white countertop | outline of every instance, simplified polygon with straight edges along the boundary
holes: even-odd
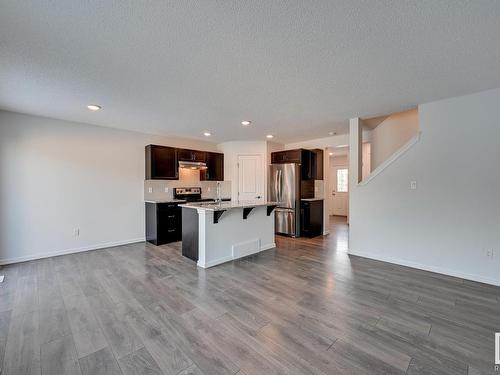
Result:
[[[220,211],[232,209],[237,208],[245,208],[263,206],[271,206],[278,205],[278,202],[266,201],[230,201],[228,202],[215,203],[205,202],[181,204],[178,207],[198,209],[201,209],[209,211]]]
[[[154,200],[150,199],[143,201],[146,203],[187,203],[187,200],[182,199],[166,198],[168,199],[164,199]],[[210,198],[202,197],[202,199],[206,199],[213,200],[216,198]],[[222,198],[224,201],[231,200],[231,198]],[[206,201],[204,202],[198,202],[201,203],[214,203],[212,202]]]
[[[145,203],[184,203],[188,202],[186,200],[174,199],[166,199],[164,200],[145,200]]]
[[[324,200],[324,198],[322,197],[317,197],[313,198],[306,198],[300,200],[302,201],[311,201]]]

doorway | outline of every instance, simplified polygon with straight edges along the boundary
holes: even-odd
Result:
[[[330,166],[329,181],[330,179],[329,206],[330,210],[329,215],[347,217],[349,213],[349,188],[348,184],[349,174],[348,159],[347,155],[330,155]]]
[[[253,154],[251,155],[238,155],[238,197],[238,201],[253,200],[264,200],[264,188],[263,184],[264,178],[264,174],[262,162],[262,155],[258,154]]]
[[[334,174],[332,194],[332,215],[339,216],[348,216],[348,204],[349,200],[348,183],[348,166],[334,166],[333,169]]]

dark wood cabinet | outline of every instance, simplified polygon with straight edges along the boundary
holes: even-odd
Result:
[[[204,162],[206,161],[206,152],[202,151],[186,149],[179,149],[177,150],[178,154],[178,160],[181,161]]]
[[[271,155],[271,162],[275,164],[284,163],[297,163],[301,165],[301,178],[304,180],[323,180],[323,150],[319,149],[312,150],[302,149],[296,149],[292,150],[273,152]]]
[[[148,145],[146,148],[146,163],[145,168],[146,174],[145,179],[179,179],[178,170],[178,164],[177,151],[175,148],[155,145]]]
[[[200,180],[217,181],[224,181],[224,154],[220,153],[200,151],[198,150],[184,149],[155,145],[149,145],[145,147],[146,157],[146,168],[145,179],[159,179],[166,180],[179,179],[179,161],[199,162],[203,162],[207,164],[207,170],[200,170]]]
[[[296,149],[298,150],[292,150],[273,152],[271,155],[271,162],[274,163],[301,163],[301,149]]]
[[[323,200],[315,200],[311,201],[301,201],[300,213],[301,223],[301,235],[307,237],[314,237],[322,234],[323,230]]]
[[[156,203],[146,202],[146,240],[156,245],[160,245],[172,242],[181,241],[182,237],[182,224],[181,209],[176,203]]]
[[[309,150],[301,150],[301,163],[300,161],[301,167],[301,176],[302,180],[314,180],[314,166],[313,168],[314,158],[313,153]]]
[[[324,179],[323,172],[323,167],[324,157],[323,150],[321,149],[314,149],[313,151],[312,149],[314,161],[313,162],[314,174],[313,179],[318,180],[322,180]]]
[[[207,169],[200,171],[200,180],[215,181],[224,181],[224,154],[211,152],[206,152],[206,159]]]

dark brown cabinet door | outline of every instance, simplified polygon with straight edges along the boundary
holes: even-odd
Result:
[[[178,166],[177,151],[175,148],[155,145],[148,145],[146,148],[146,179],[178,179]]]
[[[274,152],[271,155],[271,162],[274,163],[301,163],[301,151],[302,150],[298,149],[297,150],[293,150]]]
[[[193,161],[193,151],[188,149],[178,149],[178,160],[181,161]]]
[[[202,151],[193,150],[192,152],[193,156],[193,161],[198,162],[206,162],[206,152]]]
[[[322,234],[323,230],[323,200],[318,200],[316,201],[306,202],[302,201],[300,207],[300,212],[301,234],[306,237],[314,237]]]
[[[181,161],[203,162],[207,161],[206,160],[206,152],[202,151],[186,149],[178,149],[178,160]]]
[[[322,180],[324,179],[323,172],[323,150],[319,149],[315,149],[313,150],[314,156],[313,162],[314,174],[314,179],[317,180]]]
[[[207,169],[201,171],[200,176],[200,180],[220,181],[224,181],[224,154],[210,152],[206,152],[206,159]]]
[[[301,167],[300,165],[301,173],[301,178],[304,180],[310,180],[314,179],[313,172],[313,153],[309,150],[301,150]]]
[[[296,149],[298,150],[293,150],[285,151],[285,162],[288,163],[300,163],[302,162],[301,153],[302,150],[300,149]]]
[[[272,153],[271,154],[271,162],[274,163],[283,163],[284,161],[284,152],[274,152]]]

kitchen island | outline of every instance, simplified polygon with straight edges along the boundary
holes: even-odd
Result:
[[[182,251],[183,255],[196,261],[199,267],[208,268],[229,261],[257,253],[261,251],[275,247],[274,238],[274,209],[278,203],[274,202],[250,201],[233,201],[231,202],[209,203],[191,203],[178,205],[182,208]]]

